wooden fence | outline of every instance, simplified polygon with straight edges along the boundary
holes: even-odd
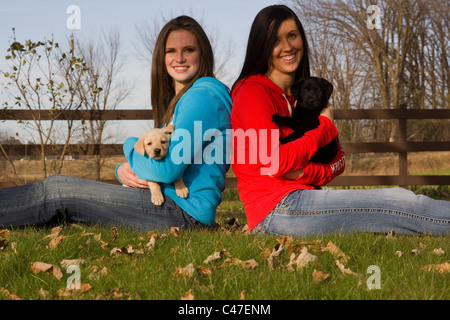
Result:
[[[399,109],[336,110],[334,110],[335,120],[389,119],[398,121],[398,141],[394,142],[348,143],[342,143],[342,147],[346,154],[357,153],[398,153],[399,175],[369,176],[339,176],[328,185],[341,186],[361,186],[394,185],[406,186],[411,185],[450,185],[450,175],[408,175],[408,152],[427,152],[450,151],[450,141],[412,142],[407,140],[407,119],[450,119],[450,110],[445,109],[433,110],[416,110],[408,109],[404,106]],[[140,120],[153,118],[152,110],[109,110],[98,112],[80,111],[61,111],[56,114],[45,111],[40,111],[40,120],[47,120],[56,118],[60,120],[70,119],[77,120],[99,119],[108,120]],[[78,144],[70,146],[67,152],[68,155],[90,155],[94,154],[109,155],[122,155],[122,144],[104,144],[100,145]],[[14,119],[33,120],[33,113],[28,110],[0,110],[0,121]],[[26,145],[3,145],[6,152],[11,155],[38,155],[35,144],[31,147]],[[236,178],[227,178],[227,187],[236,187]],[[53,145],[47,154],[57,154]],[[6,187],[12,184],[0,181],[0,187]],[[104,181],[111,183],[118,183],[115,181]]]

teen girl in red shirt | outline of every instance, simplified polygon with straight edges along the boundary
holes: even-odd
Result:
[[[321,114],[319,127],[307,133],[300,139],[283,145],[279,144],[279,137],[288,135],[292,130],[284,127],[278,128],[272,121],[272,115],[276,113],[285,116],[290,115],[295,104],[290,88],[297,79],[310,76],[307,40],[302,25],[295,13],[285,5],[274,5],[261,10],[255,18],[250,32],[245,60],[241,73],[232,89],[233,106],[231,116],[233,131],[233,170],[238,180],[237,188],[245,209],[250,230],[297,236],[313,233],[360,231],[412,233],[421,232],[440,234],[450,232],[450,202],[433,200],[401,188],[369,190],[315,190],[314,185],[325,185],[345,170],[345,155],[341,148],[332,163],[324,164],[309,163],[310,156],[339,135],[333,122],[331,106]]]

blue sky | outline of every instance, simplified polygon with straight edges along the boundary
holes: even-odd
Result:
[[[8,1],[0,0],[0,71],[4,68],[6,51],[13,39],[11,27],[14,27],[17,41],[25,41],[29,39],[36,41],[54,37],[55,41],[64,42],[72,32],[77,36],[82,37],[94,36],[115,26],[120,30],[122,43],[122,54],[124,58],[124,76],[135,79],[136,87],[134,94],[129,100],[124,102],[127,106],[140,107],[149,106],[149,95],[146,91],[149,87],[149,66],[139,59],[134,42],[139,40],[135,26],[146,21],[150,22],[162,14],[168,18],[184,14],[191,15],[202,23],[207,32],[217,33],[219,41],[232,41],[234,45],[234,54],[229,65],[231,74],[237,74],[244,57],[246,43],[250,26],[257,13],[263,8],[278,2],[273,0],[119,0],[22,0]],[[70,5],[77,5],[80,9],[81,26],[79,30],[68,30],[66,22],[70,16],[66,11]]]
[[[53,38],[58,42],[62,43],[69,37],[72,32],[78,37],[83,38],[100,35],[101,31],[107,31],[112,28],[119,28],[122,44],[122,53],[124,65],[121,76],[134,84],[134,89],[132,95],[121,103],[118,109],[137,108],[150,108],[149,79],[149,65],[140,59],[136,50],[135,42],[139,40],[135,25],[141,25],[146,21],[151,22],[154,18],[162,15],[167,19],[183,14],[190,15],[201,22],[207,33],[212,33],[216,35],[219,41],[226,42],[232,41],[234,48],[234,53],[228,64],[230,79],[236,79],[244,58],[249,29],[256,14],[264,7],[281,2],[276,0],[119,0],[13,0],[0,0],[0,70],[5,71],[7,48],[13,40],[12,26],[15,28],[16,39],[21,42],[28,40],[36,41]],[[65,24],[71,15],[66,9],[71,5],[77,5],[80,9],[80,30],[69,30]],[[137,131],[129,130],[124,135],[137,135],[143,130],[141,126],[133,126]],[[11,126],[15,128],[9,130],[16,130],[14,124],[8,121],[1,127]],[[228,86],[232,80],[223,80]],[[0,79],[0,83],[5,79]]]

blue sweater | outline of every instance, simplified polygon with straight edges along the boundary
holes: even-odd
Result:
[[[174,120],[175,130],[171,140],[168,152],[164,159],[157,161],[139,154],[134,150],[134,146],[138,139],[134,137],[126,139],[123,146],[124,153],[133,171],[139,178],[159,182],[163,193],[172,199],[187,213],[200,222],[210,226],[214,225],[216,209],[221,201],[221,193],[225,187],[225,177],[230,165],[231,135],[231,126],[230,122],[231,102],[228,88],[218,80],[210,77],[205,77],[197,80],[181,98],[174,109]],[[189,190],[189,195],[186,199],[180,198],[176,194],[173,182],[182,177]]]

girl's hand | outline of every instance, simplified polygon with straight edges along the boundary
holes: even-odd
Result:
[[[320,115],[324,116],[331,120],[332,121],[334,121],[333,110],[332,105],[329,105],[328,107],[323,110],[322,111]]]
[[[146,180],[140,179],[137,177],[131,169],[130,164],[127,162],[119,166],[117,170],[117,175],[120,180],[125,186],[137,188],[148,188],[148,184]]]
[[[303,171],[304,170],[301,169],[297,170],[284,174],[283,177],[289,180],[295,180],[299,178],[303,175]]]

